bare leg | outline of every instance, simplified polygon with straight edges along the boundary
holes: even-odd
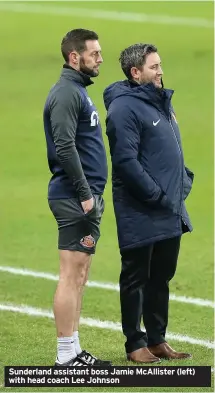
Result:
[[[60,250],[60,271],[59,280],[54,299],[54,311],[57,334],[58,337],[69,337],[73,335],[73,332],[77,324],[77,308],[79,299],[89,267],[90,254],[77,251]],[[80,318],[80,312],[79,315]]]
[[[79,327],[80,316],[82,303],[83,294],[85,285],[88,279],[90,267],[92,259],[92,258],[90,255],[86,271],[86,275],[85,275],[83,284],[80,289],[78,297],[76,313],[76,316],[74,326],[74,331],[78,331]]]

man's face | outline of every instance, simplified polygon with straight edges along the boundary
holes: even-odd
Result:
[[[147,55],[145,64],[144,64],[142,69],[139,74],[139,82],[140,84],[153,82],[152,83],[158,88],[162,88],[161,80],[163,73],[161,66],[161,60],[158,54],[159,53],[154,52]]]
[[[96,40],[87,40],[86,43],[86,50],[79,55],[79,70],[88,75],[91,77],[95,77],[99,75],[99,67],[100,65],[103,61],[101,54],[101,48],[98,41]]]

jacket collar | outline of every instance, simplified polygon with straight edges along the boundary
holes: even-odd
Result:
[[[157,88],[152,82],[145,84],[140,85],[134,81],[132,80],[128,80],[130,87],[137,91],[139,91],[140,95],[146,101],[148,101],[160,111],[164,112],[169,115],[169,109],[171,105],[171,99],[174,92],[175,91],[168,89],[164,89],[164,85],[162,80],[162,88]]]
[[[74,69],[70,66],[68,64],[64,64],[63,67],[61,74],[61,77],[65,78],[69,80],[74,81],[80,84],[84,87],[88,86],[94,83],[90,78],[89,76],[80,71],[78,71]]]

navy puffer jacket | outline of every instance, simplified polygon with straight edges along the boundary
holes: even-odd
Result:
[[[183,233],[192,230],[191,223],[184,202],[191,190],[194,174],[184,166],[184,162],[179,129],[171,103],[171,98],[174,90],[158,89],[151,83],[143,85],[137,85],[127,81],[121,81],[110,85],[104,92],[104,100],[107,111],[106,124],[112,162],[112,180],[113,200],[118,232],[119,245],[121,250],[142,246],[172,237],[179,236]]]

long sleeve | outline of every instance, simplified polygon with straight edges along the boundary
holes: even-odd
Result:
[[[80,96],[76,90],[70,91],[70,94],[65,95],[63,88],[55,97],[50,104],[50,109],[52,132],[58,158],[64,170],[70,179],[75,188],[81,202],[82,201],[92,198],[92,194],[83,171],[79,156],[76,147],[75,142],[78,119],[82,104]]]
[[[185,166],[184,169],[184,182],[183,199],[185,200],[188,196],[192,188],[192,184],[194,179],[194,173],[191,171]]]

